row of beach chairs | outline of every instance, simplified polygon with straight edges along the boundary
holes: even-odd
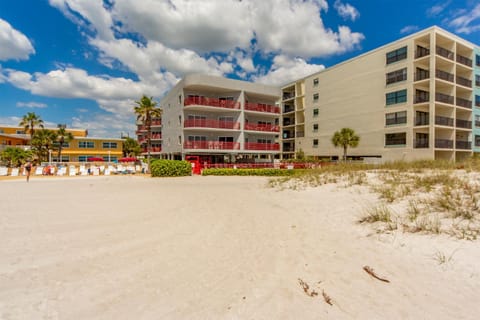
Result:
[[[69,166],[36,166],[31,173],[33,175],[39,175],[74,176],[86,176],[91,175],[95,176],[117,174],[134,174],[144,171],[141,165],[131,166],[116,165],[100,166],[87,166],[83,165],[77,166],[71,165]],[[11,168],[0,166],[0,176],[17,176],[26,175],[25,168]]]

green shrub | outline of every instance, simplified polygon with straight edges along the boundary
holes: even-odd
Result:
[[[226,176],[287,176],[295,174],[298,170],[290,170],[269,168],[257,169],[240,169],[218,168],[212,168],[210,169],[205,169],[202,171],[202,175],[207,176],[207,175]]]
[[[153,160],[151,163],[151,177],[167,177],[186,176],[190,176],[192,171],[191,165],[188,161],[170,160],[165,160],[159,159],[161,160]]]

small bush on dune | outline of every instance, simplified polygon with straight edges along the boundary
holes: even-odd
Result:
[[[191,165],[188,161],[168,160],[164,160],[156,160],[152,161],[151,166],[151,177],[168,177],[187,176],[191,176]]]

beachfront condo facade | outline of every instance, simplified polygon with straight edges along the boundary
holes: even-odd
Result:
[[[342,158],[343,149],[334,147],[331,140],[334,133],[344,127],[353,128],[361,140],[357,148],[349,148],[348,155],[355,159],[376,159],[382,161],[429,159],[461,160],[471,156],[473,151],[480,152],[480,51],[479,47],[438,27],[431,27],[324,70],[283,86],[281,98],[281,144],[282,158],[293,158],[300,150],[307,156],[334,159]]]
[[[163,111],[159,129],[156,133],[161,140],[159,147],[159,157],[173,159],[183,159],[187,156],[198,156],[202,162],[216,163],[255,162],[272,162],[274,158],[280,155],[279,133],[280,129],[279,123],[280,111],[278,104],[281,91],[279,87],[275,87],[212,76],[195,74],[185,76],[162,100],[160,104]],[[137,133],[139,141],[143,142],[145,138],[144,133]]]
[[[65,130],[73,135],[73,140],[64,143],[62,148],[61,159],[58,159],[58,145],[53,145],[49,157],[53,162],[86,162],[92,159],[115,162],[123,156],[123,139],[117,138],[96,138],[88,136],[88,131],[84,129],[71,129],[69,128]],[[14,126],[8,126],[0,125],[0,152],[8,147],[17,147],[26,150],[30,150],[30,135],[26,132],[24,127]],[[59,128],[44,128],[56,132]]]

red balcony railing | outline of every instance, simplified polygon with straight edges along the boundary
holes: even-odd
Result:
[[[162,138],[161,134],[152,134],[151,137],[152,142],[154,140],[161,140]],[[142,136],[142,137],[138,139],[139,144],[145,143],[147,142],[147,138],[146,136]]]
[[[150,150],[150,152],[161,152],[161,147],[151,147]],[[143,153],[147,153],[148,152],[147,148],[143,148]]]
[[[237,130],[240,129],[240,124],[239,122],[208,119],[188,119],[184,121],[184,127],[187,128],[199,128],[197,127],[204,128],[208,128],[229,129],[233,129]]]
[[[261,143],[245,142],[244,149],[247,150],[255,150],[274,151],[279,151],[280,149],[280,145],[277,143]]]
[[[279,114],[280,112],[280,108],[276,106],[272,105],[257,103],[252,103],[246,102],[245,105],[245,110],[255,111],[259,112],[263,112]]]
[[[184,144],[184,148],[187,149],[208,149],[229,150],[239,150],[241,145],[237,142],[233,142],[211,141],[185,141]]]
[[[215,98],[210,98],[199,96],[197,97],[187,97],[184,102],[185,107],[186,106],[193,105],[201,105],[205,106],[216,107],[232,109],[239,109],[240,107],[240,103],[236,101],[230,100],[226,100]]]
[[[244,125],[244,129],[247,130],[255,131],[272,132],[279,132],[279,127],[278,125],[264,124],[255,124],[245,123]]]

